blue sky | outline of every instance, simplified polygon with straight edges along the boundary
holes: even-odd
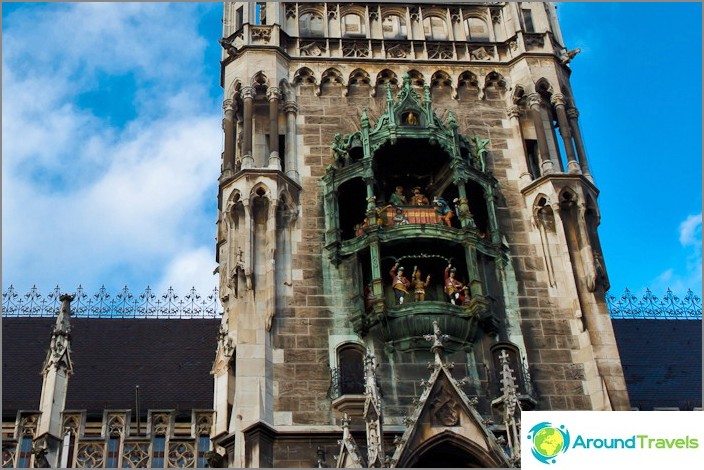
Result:
[[[128,285],[134,294],[148,286],[163,292],[170,285],[183,294],[193,285],[203,294],[216,285],[214,260],[217,182],[222,144],[219,69],[222,4],[218,3],[2,3],[2,289],[12,284],[22,293],[35,284],[44,293],[58,284],[66,292],[80,285],[92,292],[104,284],[110,293]],[[572,3],[557,4],[566,47],[583,50],[572,62],[572,81],[591,168],[599,189],[602,221],[599,231],[614,295],[627,288],[640,293],[647,287],[661,295],[667,287],[682,295],[689,287],[701,296],[701,3]]]

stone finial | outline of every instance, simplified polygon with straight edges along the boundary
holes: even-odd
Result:
[[[509,361],[510,357],[505,349],[502,349],[499,355],[499,361],[501,366],[500,381],[502,385],[502,395],[499,399],[503,405],[503,420],[508,432],[508,445],[511,450],[513,460],[520,459],[520,439],[517,430],[519,424],[516,419],[516,409],[520,407],[517,396],[517,388],[513,374],[514,371],[510,368]]]
[[[70,304],[75,299],[73,295],[66,294],[62,294],[59,299],[61,301],[61,305],[54,332],[56,333],[61,332],[65,334],[69,334],[71,329],[69,318],[71,314],[71,309]]]
[[[72,365],[70,357],[70,350],[71,328],[70,321],[71,309],[70,305],[75,296],[63,293],[60,297],[61,304],[58,316],[52,334],[50,346],[43,368],[44,372],[48,371],[52,367],[65,369],[70,374],[72,370]]]
[[[444,335],[442,334],[437,321],[434,321],[433,324],[434,332],[430,335],[425,335],[424,338],[427,341],[432,341],[433,345],[431,346],[430,351],[435,354],[435,360],[437,364],[442,364],[442,354],[444,350],[443,343],[449,339],[449,335]]]

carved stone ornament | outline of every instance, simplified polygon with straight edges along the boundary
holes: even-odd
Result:
[[[146,468],[149,461],[149,442],[130,443],[126,442],[125,441],[123,453],[123,467],[140,468]]]
[[[366,42],[364,43],[354,41],[352,42],[347,42],[343,43],[342,48],[343,57],[358,57],[362,58],[369,57],[370,54],[368,45]]]
[[[452,394],[447,389],[445,383],[438,391],[437,395],[432,399],[431,406],[434,411],[434,418],[438,424],[445,426],[455,426],[459,425],[459,403],[454,398]]]
[[[184,468],[193,467],[195,462],[195,450],[193,444],[184,442],[169,442],[168,461],[169,467]]]
[[[202,414],[198,416],[196,422],[196,427],[195,431],[197,436],[210,435],[212,427],[212,416],[208,414]]]
[[[525,42],[527,47],[544,47],[544,38],[542,34],[524,34]]]
[[[81,418],[80,415],[65,415],[63,423],[63,428],[65,433],[72,433],[75,435],[77,435],[80,429]]]
[[[252,26],[251,29],[251,37],[253,42],[258,42],[269,43],[271,36],[271,28],[267,27],[256,27]]]
[[[233,56],[237,54],[238,49],[233,43],[232,41],[222,38],[224,39],[219,39],[218,41],[222,47],[227,52],[229,56]]]
[[[429,44],[427,48],[428,54],[428,59],[435,60],[447,60],[452,59],[454,55],[452,47],[447,45],[439,44]]]
[[[169,424],[170,420],[168,414],[155,414],[152,418],[152,433],[155,435],[164,435],[168,434],[169,428]]]
[[[38,415],[30,415],[24,417],[21,419],[19,428],[20,430],[20,434],[26,436],[33,436],[36,431],[38,423]]]
[[[296,4],[292,4],[288,3],[285,6],[285,15],[287,19],[294,18],[295,20],[296,16]]]
[[[214,451],[206,451],[205,456],[209,468],[223,468],[225,461],[224,456]]]
[[[34,456],[34,468],[51,468],[51,467],[46,456],[48,450],[46,446],[46,442],[42,439],[42,440],[35,442],[31,452]]]
[[[79,443],[76,458],[76,467],[83,468],[92,468],[103,467],[105,454],[104,453],[104,443],[92,442],[88,443]]]
[[[476,49],[473,49],[470,53],[470,58],[478,60],[488,60],[493,59],[493,53],[489,50],[483,46]]]
[[[2,452],[2,468],[14,468],[16,464],[15,465],[16,445],[13,443],[3,443]]]
[[[314,41],[300,46],[299,51],[300,56],[312,56],[316,57],[320,56],[325,52],[325,48],[319,43]]]
[[[406,58],[410,51],[409,46],[404,44],[398,43],[400,44],[395,44],[387,48],[386,49],[386,53],[387,57],[396,58]]]
[[[108,421],[106,429],[108,436],[119,436],[124,433],[125,425],[124,417],[119,415],[112,415],[108,417]]]

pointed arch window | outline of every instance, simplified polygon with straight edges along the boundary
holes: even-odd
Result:
[[[364,350],[360,345],[354,344],[343,344],[338,350],[338,381],[340,394],[360,394],[364,393]]]

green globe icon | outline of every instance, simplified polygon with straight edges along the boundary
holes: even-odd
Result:
[[[550,427],[546,427],[537,432],[533,438],[533,446],[536,452],[537,452],[542,456],[546,458],[551,458],[556,456],[562,449],[564,445],[564,439],[562,434],[556,428]]]

